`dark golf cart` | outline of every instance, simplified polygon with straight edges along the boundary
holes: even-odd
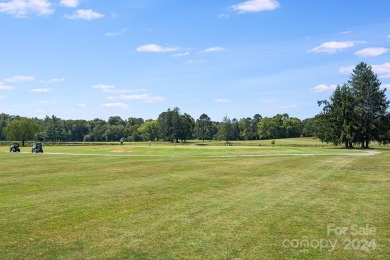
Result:
[[[10,148],[10,152],[20,152],[20,147],[19,143],[15,142],[11,144]]]
[[[32,153],[43,153],[42,143],[34,143],[32,149]]]

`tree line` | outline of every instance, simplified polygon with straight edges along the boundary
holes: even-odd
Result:
[[[103,142],[118,141],[122,138],[128,141],[155,141],[184,142],[195,139],[203,141],[208,140],[254,140],[274,138],[289,138],[303,136],[314,136],[305,127],[306,120],[302,121],[287,114],[279,114],[271,118],[257,114],[253,117],[249,117],[238,119],[225,116],[222,121],[212,121],[207,114],[203,114],[196,120],[189,114],[181,112],[178,107],[162,112],[156,120],[131,117],[124,119],[118,116],[112,116],[106,121],[102,119],[84,120],[66,120],[53,116],[47,116],[43,119],[22,117],[5,114],[0,114],[0,140],[5,140],[61,142]]]
[[[388,109],[390,102],[386,99],[385,90],[380,88],[381,83],[371,67],[362,62],[357,65],[353,71],[348,82],[336,88],[329,100],[318,101],[319,106],[322,106],[322,112],[314,117],[303,120],[284,114],[278,114],[272,117],[263,117],[259,114],[249,117],[237,119],[226,116],[220,121],[212,121],[207,114],[203,114],[195,120],[192,116],[186,113],[182,113],[178,107],[160,113],[157,119],[146,119],[131,117],[124,119],[118,116],[111,116],[107,121],[97,118],[93,120],[64,120],[55,116],[47,116],[43,119],[33,118],[26,118],[4,114],[0,114],[0,140],[16,140],[23,141],[32,140],[54,142],[85,142],[118,141],[122,138],[128,141],[153,141],[184,142],[191,139],[206,140],[253,140],[302,137],[316,137],[324,142],[338,145],[342,144],[347,148],[351,148],[357,145],[363,148],[369,148],[369,142],[390,143],[390,116]]]

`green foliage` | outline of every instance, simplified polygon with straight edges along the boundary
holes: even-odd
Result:
[[[383,138],[387,135],[389,129],[386,125],[387,116],[387,110],[390,102],[386,100],[385,89],[380,89],[381,84],[376,75],[372,72],[372,68],[366,64],[362,62],[355,67],[348,83],[342,86],[338,86],[329,100],[319,101],[319,105],[323,105],[323,110],[316,118],[317,129],[316,134],[322,141],[336,145],[343,144],[347,148],[352,148],[354,144],[359,144],[363,148],[369,148],[369,143],[372,141],[384,142]]]
[[[158,126],[158,122],[155,120],[149,120],[144,123],[138,128],[138,132],[140,133],[143,140],[148,141],[154,141],[158,139],[159,130]]]
[[[3,133],[7,139],[8,140],[18,141],[22,141],[22,146],[24,146],[24,142],[30,140],[35,140],[36,136],[39,132],[40,131],[39,126],[33,119],[23,118],[15,120],[14,120],[9,123],[3,130]]]
[[[225,140],[226,142],[233,139],[233,135],[234,131],[233,126],[231,119],[227,116],[225,116],[219,126],[218,135],[218,140]]]
[[[194,119],[188,114],[181,114],[179,108],[175,107],[173,110],[169,109],[167,111],[160,114],[157,120],[159,131],[159,135],[160,139],[173,142],[173,141],[177,142],[180,140],[185,141],[193,138],[195,123]]]
[[[254,140],[272,138],[298,137],[302,134],[303,128],[299,119],[295,118],[290,118],[288,114],[279,114],[272,118],[270,128],[264,129],[268,119],[263,119],[261,115],[257,114],[252,118],[230,119],[226,118],[221,122],[211,120],[206,114],[202,114],[196,121],[187,113],[181,113],[178,107],[161,113],[157,120],[151,120],[157,122],[151,125],[147,122],[152,121],[140,118],[130,117],[125,120],[118,116],[112,116],[107,121],[97,118],[90,120],[64,120],[55,116],[47,116],[43,119],[32,119],[39,125],[41,130],[38,135],[37,140],[41,141],[58,142],[103,142],[101,141],[117,142],[122,137],[129,141],[146,141],[151,140],[180,141],[185,142],[192,139],[209,140]],[[4,128],[9,122],[20,117],[0,114],[0,130]],[[1,133],[0,140],[6,139]]]
[[[302,121],[297,118],[289,117],[289,114],[278,114],[271,118],[265,117],[260,120],[257,125],[258,133],[260,139],[284,138],[291,138],[298,137],[301,135],[303,128]]]
[[[196,121],[196,128],[195,133],[196,131],[196,137],[204,142],[205,139],[210,141],[209,136],[211,124],[211,120],[207,114],[202,114]]]

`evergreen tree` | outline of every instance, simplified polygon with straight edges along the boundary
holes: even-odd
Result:
[[[355,67],[348,83],[342,86],[338,86],[329,100],[319,101],[319,105],[324,105],[323,110],[320,114],[316,116],[316,122],[319,126],[316,131],[316,136],[325,142],[332,143],[336,145],[343,143],[346,148],[352,148],[354,143],[360,144],[362,148],[368,148],[371,141],[380,141],[387,135],[388,129],[386,126],[387,114],[389,103],[386,98],[385,89],[381,90],[380,87],[381,83],[373,72],[371,67],[362,62]]]
[[[356,137],[362,148],[369,148],[370,141],[375,140],[379,141],[380,134],[384,131],[383,127],[383,119],[389,106],[389,101],[386,100],[385,89],[380,89],[381,82],[379,80],[376,74],[373,73],[372,68],[363,62],[361,62],[355,67],[348,83],[350,85],[355,102],[356,125]]]

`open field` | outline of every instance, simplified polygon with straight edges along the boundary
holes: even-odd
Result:
[[[231,258],[254,259],[353,259],[357,258],[390,259],[390,149],[378,147],[370,151],[337,149],[322,146],[317,140],[307,140],[307,146],[300,142],[276,140],[274,148],[269,141],[262,143],[236,143],[233,147],[207,145],[199,146],[191,142],[187,145],[145,144],[70,146],[44,146],[45,154],[30,154],[31,148],[22,148],[22,153],[8,153],[8,146],[0,146],[0,259],[178,259]]]

